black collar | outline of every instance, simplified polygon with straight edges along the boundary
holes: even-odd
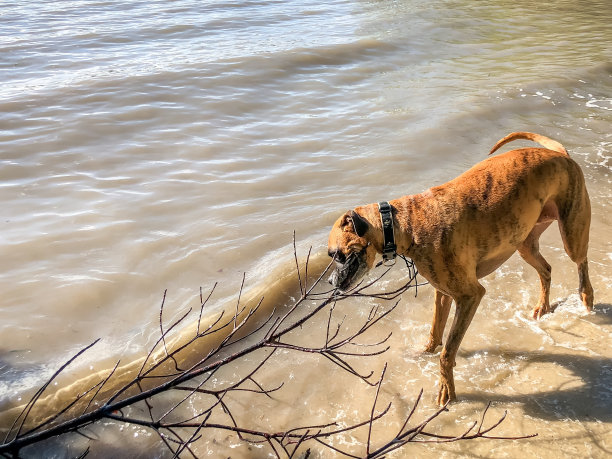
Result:
[[[397,255],[397,247],[395,243],[392,213],[392,208],[388,202],[384,201],[378,204],[383,230],[383,263],[388,264],[393,264]]]

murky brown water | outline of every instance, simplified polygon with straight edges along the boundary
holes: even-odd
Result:
[[[458,434],[492,400],[491,418],[509,410],[501,433],[539,436],[522,442],[482,441],[405,448],[397,457],[606,457],[612,454],[612,249],[611,236],[612,7],[608,1],[431,1],[267,1],[257,2],[133,1],[118,8],[112,3],[84,0],[43,3],[5,2],[0,7],[0,198],[3,211],[0,235],[0,398],[3,407],[18,403],[74,352],[99,337],[103,338],[76,371],[81,377],[111,361],[137,359],[157,339],[160,300],[166,287],[168,320],[198,301],[199,289],[220,281],[211,309],[234,303],[244,271],[248,286],[284,303],[297,291],[270,287],[280,274],[293,270],[292,234],[295,229],[301,252],[312,246],[315,257],[326,258],[327,231],[339,214],[355,206],[415,193],[450,179],[482,159],[497,140],[513,130],[542,132],[564,144],[584,170],[594,210],[589,254],[596,312],[587,314],[578,300],[576,268],[565,254],[555,226],[542,236],[542,251],[553,267],[552,300],[558,303],[554,313],[535,323],[529,316],[539,290],[536,273],[516,256],[482,282],[488,291],[463,342],[455,371],[459,400],[435,427]],[[311,355],[293,355],[270,362],[268,378],[288,382],[272,401],[253,396],[234,401],[245,419],[278,429],[332,418],[350,422],[369,414],[373,390]],[[423,387],[422,419],[434,410],[438,357],[420,354],[431,321],[433,290],[424,286],[416,299],[409,293],[374,333],[393,332],[388,353],[363,364],[379,373],[385,361],[390,366],[380,402],[393,402],[393,413],[380,427],[382,435],[402,420]],[[116,448],[146,457],[164,455],[162,444],[139,429],[112,427],[91,445],[93,457],[106,457]],[[243,444],[232,435],[220,433],[197,443],[197,453],[214,457],[266,457],[269,451]],[[352,301],[342,306],[352,324],[369,311],[372,301]],[[82,438],[45,446],[45,453],[62,457],[67,443],[78,452]],[[391,274],[391,285],[404,275],[398,266]],[[324,323],[312,324],[312,336],[322,333]]]

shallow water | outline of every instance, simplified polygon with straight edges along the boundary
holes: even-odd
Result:
[[[586,314],[578,299],[575,267],[565,254],[555,224],[542,236],[542,251],[553,267],[552,300],[559,303],[553,315],[532,322],[529,312],[539,293],[536,273],[516,256],[482,282],[488,291],[462,345],[455,372],[460,400],[440,428],[476,418],[490,399],[497,413],[510,412],[504,428],[515,434],[539,433],[538,438],[520,443],[488,441],[436,446],[429,454],[418,444],[406,449],[410,455],[513,457],[521,447],[535,457],[603,457],[612,453],[612,350],[612,250],[611,235],[612,8],[608,2],[442,1],[260,1],[254,2],[133,1],[128,4],[86,0],[44,2],[4,2],[0,7],[0,197],[2,212],[0,238],[0,400],[10,405],[38,385],[79,348],[103,336],[82,365],[83,374],[99,360],[138,357],[158,338],[160,301],[166,288],[168,320],[198,301],[199,290],[220,281],[211,309],[234,302],[244,271],[248,288],[263,289],[281,272],[292,270],[292,234],[295,229],[299,248],[324,257],[329,227],[342,212],[355,206],[415,193],[450,179],[482,159],[497,140],[512,131],[525,130],[544,134],[562,142],[584,171],[593,207],[589,260],[596,301],[595,313]],[[384,391],[402,416],[424,386],[424,414],[433,409],[438,357],[420,354],[431,318],[432,289],[422,288],[417,299],[408,293],[378,333],[394,332],[389,352],[371,364],[378,372],[386,360],[391,372]],[[359,416],[371,403],[371,390],[307,355],[271,365],[271,380],[298,369],[304,379],[286,387],[273,408],[280,426],[322,415]],[[198,445],[214,457],[265,455],[263,449],[250,450],[231,436],[223,434]],[[245,419],[259,419],[267,401],[254,401],[244,410]],[[121,437],[114,433],[91,452],[103,457]],[[142,440],[141,450],[163,454],[162,445]],[[369,306],[355,302],[346,308],[363,314]],[[320,380],[338,381],[338,388],[317,387]],[[290,400],[304,400],[298,410]]]

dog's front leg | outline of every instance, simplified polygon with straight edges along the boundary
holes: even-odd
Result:
[[[434,312],[429,339],[425,347],[425,352],[433,353],[436,349],[436,348],[442,344],[442,338],[444,330],[450,310],[452,298],[436,289],[435,293],[434,308]]]
[[[476,281],[472,288],[470,293],[465,292],[460,295],[455,296],[456,308],[454,320],[446,343],[440,356],[440,382],[439,393],[437,399],[437,404],[442,407],[448,402],[456,399],[453,371],[457,352],[463,338],[479,304],[486,290]]]

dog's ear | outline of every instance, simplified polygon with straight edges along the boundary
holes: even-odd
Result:
[[[352,209],[349,213],[352,220],[354,229],[356,233],[359,237],[363,237],[369,228],[369,223],[353,210]]]

